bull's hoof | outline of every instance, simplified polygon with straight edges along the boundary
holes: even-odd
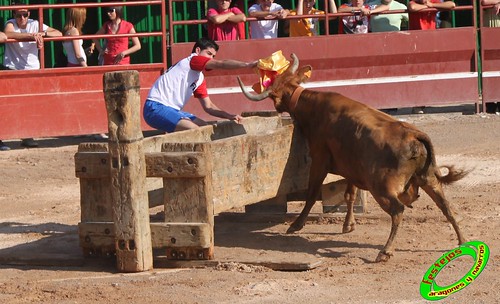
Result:
[[[292,224],[285,233],[290,234],[300,230],[304,227],[302,226],[300,226]]]
[[[353,222],[352,224],[346,225],[343,226],[342,233],[349,233],[355,230],[355,225]]]
[[[391,253],[393,252],[388,252],[380,251],[375,261],[378,263],[381,262],[387,262],[393,254]]]
[[[467,242],[467,239],[463,238],[464,237],[459,236],[458,240],[458,244],[459,246]]]

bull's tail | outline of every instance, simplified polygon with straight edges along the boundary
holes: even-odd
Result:
[[[450,184],[459,180],[465,177],[469,172],[461,169],[457,169],[456,170],[454,166],[443,166],[440,168],[447,168],[448,172],[446,175],[441,175],[437,169],[436,176],[441,184]]]
[[[423,174],[428,171],[430,166],[436,169],[434,173],[439,182],[446,185],[450,184],[459,180],[465,177],[469,172],[461,169],[457,169],[453,166],[443,166],[439,168],[437,167],[435,159],[434,149],[430,139],[425,133],[419,133],[416,138],[424,145],[427,151],[427,156],[425,164],[419,174]],[[449,171],[446,175],[442,175],[439,169],[441,168],[445,168]]]

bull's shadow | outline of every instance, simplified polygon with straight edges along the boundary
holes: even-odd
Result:
[[[215,218],[214,230],[215,234],[215,252],[216,260],[221,249],[233,250],[237,248],[255,250],[255,255],[267,251],[282,252],[284,257],[288,254],[303,254],[301,256],[313,256],[317,258],[325,258],[334,259],[346,256],[351,257],[355,256],[367,263],[374,263],[376,256],[386,242],[385,238],[374,238],[370,241],[355,232],[348,234],[350,240],[345,240],[343,233],[337,232],[342,229],[341,224],[328,224],[326,229],[322,228],[320,233],[315,228],[308,229],[307,225],[301,232],[286,235],[287,224],[275,222],[259,222],[242,220],[236,221],[230,217],[221,216]],[[447,249],[427,249],[417,248],[409,250],[396,248],[394,252],[445,252]],[[249,258],[241,256],[241,260],[245,261]],[[309,238],[314,235],[314,240]],[[370,253],[366,254],[367,249]]]
[[[374,256],[383,246],[365,243],[328,240],[309,240],[306,236],[316,233],[312,232],[307,232],[295,234],[285,234],[286,226],[283,226],[283,233],[264,231],[270,227],[270,223],[229,222],[217,219],[214,227],[215,233],[215,242],[216,252],[219,247],[251,249],[257,252],[262,251],[272,251],[283,252],[283,254],[292,253],[300,253],[315,256],[315,257],[336,258],[342,257],[346,252],[343,250],[335,250],[335,248],[347,248],[352,249],[361,248],[374,250]],[[338,233],[333,232],[330,234],[334,238]],[[334,225],[331,230],[335,230]]]

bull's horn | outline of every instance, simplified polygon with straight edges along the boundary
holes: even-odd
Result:
[[[290,68],[290,71],[293,73],[295,73],[297,70],[299,66],[299,60],[297,56],[293,53],[292,52],[291,56],[293,60],[293,64]]]
[[[238,81],[241,89],[243,93],[249,100],[256,101],[260,101],[266,99],[269,95],[269,91],[267,91],[267,90],[259,94],[254,95],[254,94],[249,93],[245,87],[239,76],[237,76]]]

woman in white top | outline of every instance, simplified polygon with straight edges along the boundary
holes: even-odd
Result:
[[[87,60],[85,52],[83,48],[83,39],[78,39],[74,40],[68,40],[63,42],[63,46],[66,52],[68,61],[68,67],[87,67]],[[63,30],[64,36],[80,36],[82,27],[86,20],[86,8],[71,8],[67,10],[66,17],[66,23]]]

